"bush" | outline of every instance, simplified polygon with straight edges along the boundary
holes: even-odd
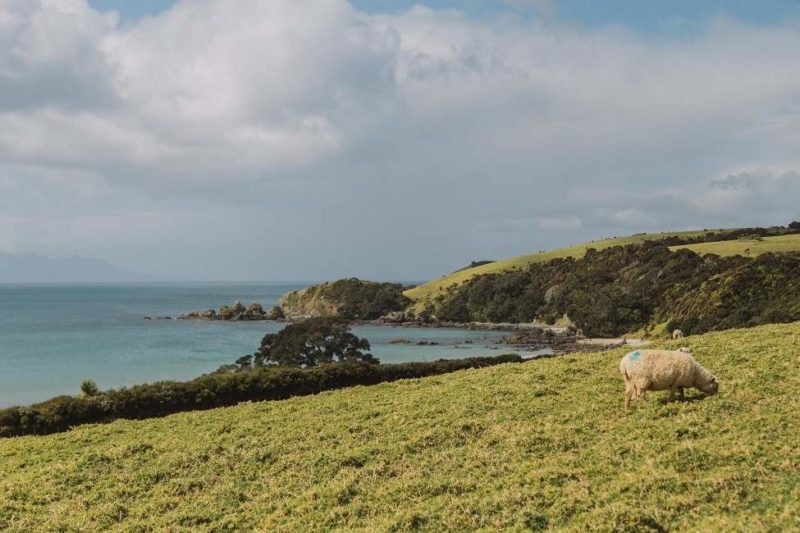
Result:
[[[254,354],[252,361],[255,366],[277,365],[303,367],[310,367],[328,363],[351,361],[361,361],[377,363],[377,359],[365,351],[371,349],[368,340],[357,337],[349,331],[349,326],[344,320],[333,318],[311,318],[287,326],[278,333],[264,335],[259,351]],[[249,368],[250,360],[238,359],[237,364],[243,368]]]
[[[92,397],[97,395],[99,393],[99,389],[95,382],[89,379],[82,381],[80,388],[83,394],[88,397]]]
[[[0,410],[0,437],[56,433],[81,424],[111,421],[115,419],[140,419],[157,417],[179,412],[229,406],[245,401],[277,400],[358,385],[370,385],[385,382],[443,374],[459,370],[522,362],[522,357],[514,355],[396,364],[372,364],[360,361],[321,365],[305,369],[273,366],[258,368],[245,372],[216,372],[185,382],[165,381],[100,392],[97,396],[70,397],[60,396],[39,404],[26,407],[13,407]]]

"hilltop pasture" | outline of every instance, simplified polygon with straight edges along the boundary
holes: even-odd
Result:
[[[760,239],[740,239],[687,245],[671,246],[670,250],[689,249],[701,255],[713,254],[724,256],[740,255],[754,257],[770,252],[778,253],[800,251],[800,234],[792,234],[776,236],[764,237]]]

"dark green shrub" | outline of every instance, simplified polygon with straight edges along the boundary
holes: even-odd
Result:
[[[325,364],[309,368],[295,368],[274,366],[257,368],[246,372],[218,372],[202,376],[187,382],[164,381],[102,392],[93,397],[60,396],[39,404],[26,407],[13,407],[0,410],[0,437],[60,432],[81,424],[110,421],[116,419],[141,419],[162,416],[178,412],[227,406],[246,401],[277,400],[357,385],[368,385],[405,379],[437,375],[470,368],[478,368],[523,361],[517,354],[501,356],[386,365],[355,361],[333,364]]]
[[[89,379],[82,382],[80,387],[81,391],[85,396],[90,397],[95,396],[99,393],[99,389],[95,382]]]
[[[312,318],[291,324],[275,334],[268,334],[263,337],[259,351],[253,355],[252,364],[258,367],[269,365],[308,367],[337,362],[353,361],[378,362],[376,358],[366,351],[370,349],[369,342],[351,333],[348,325],[344,320],[333,318]],[[236,363],[245,368],[250,366],[251,360],[240,359]]]

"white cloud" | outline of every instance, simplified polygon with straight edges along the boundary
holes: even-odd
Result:
[[[111,74],[105,56],[97,45],[116,27],[117,17],[112,14],[101,14],[91,9],[84,1],[66,0],[1,0],[0,5],[0,111],[28,109],[40,106],[77,108],[109,105],[115,96],[110,85]]]
[[[483,255],[502,256],[612,233],[680,227],[785,222],[797,193],[800,70],[794,68],[800,43],[799,26],[754,27],[730,20],[715,20],[691,38],[647,38],[619,29],[587,29],[506,16],[476,21],[459,12],[416,7],[397,15],[365,15],[342,0],[201,0],[183,1],[162,14],[122,28],[114,15],[95,12],[82,0],[0,0],[0,195],[0,219],[26,228],[0,235],[0,248],[24,251],[74,247],[77,253],[110,257],[138,268],[168,269],[215,247],[246,258],[234,273],[229,262],[212,253],[205,267],[235,276],[304,277],[356,274],[387,277],[430,275]],[[299,238],[312,250],[343,251],[357,241],[364,251],[310,268],[313,252],[296,250]],[[63,230],[58,242],[41,236],[57,222]],[[212,244],[220,225],[238,238]],[[64,224],[65,212],[84,222]],[[546,12],[550,2],[533,2]],[[276,233],[296,232],[294,240]],[[195,238],[200,227],[208,239]]]
[[[707,190],[690,203],[697,209],[707,210],[712,213],[753,212],[783,213],[785,218],[798,215],[798,206],[800,206],[800,173],[796,172],[777,173],[769,169],[757,169],[728,175],[719,179],[712,180]]]

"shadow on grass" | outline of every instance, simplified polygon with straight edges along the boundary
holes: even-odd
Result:
[[[701,393],[696,395],[691,396],[687,396],[683,398],[676,398],[670,401],[668,397],[659,399],[658,400],[661,404],[678,403],[692,403],[704,400],[712,395]]]

